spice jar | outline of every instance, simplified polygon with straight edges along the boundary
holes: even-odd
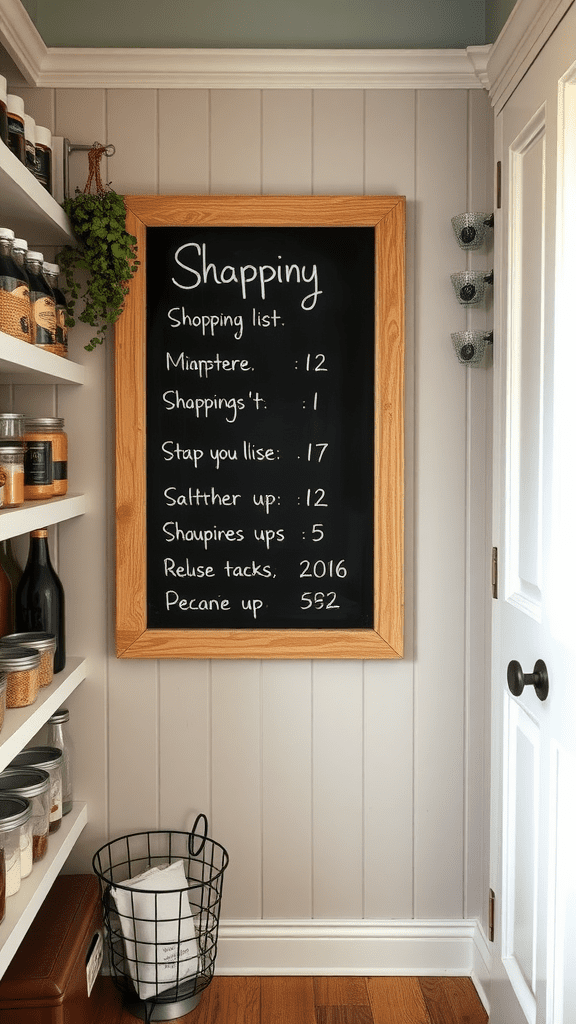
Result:
[[[12,438],[0,438],[0,481],[2,485],[2,502],[4,507],[15,507],[23,504],[25,499],[24,480],[24,454],[25,446],[23,441],[18,441]]]
[[[64,816],[72,810],[73,802],[73,772],[74,748],[69,728],[69,711],[65,708],[61,708],[58,712],[54,713],[48,721],[48,730],[46,738],[47,744],[62,750],[63,757],[62,770],[62,812]]]
[[[22,163],[25,163],[24,105],[24,101],[19,97],[8,93],[7,98],[8,141],[9,148]]]
[[[36,162],[36,176],[39,182],[51,193],[52,191],[52,136],[51,131],[47,128],[42,126],[36,125],[35,136]]]
[[[48,845],[50,802],[50,777],[47,771],[36,767],[18,768],[9,767],[0,773],[0,797],[8,794],[22,797],[28,800],[31,806],[30,828],[31,832],[32,862],[40,861],[45,855]]]
[[[26,419],[24,439],[27,445],[25,464],[24,494],[26,499],[46,497],[66,494],[68,487],[68,442],[64,427],[64,419],[56,417],[44,417],[40,418]]]
[[[59,286],[59,280],[60,268],[58,264],[43,262],[43,272],[45,279],[54,292],[56,307],[56,342],[58,350],[57,354],[67,358],[68,355],[68,327],[66,322],[67,318],[67,304],[65,296]]]
[[[31,317],[32,315],[30,299],[29,280],[26,272],[18,264],[12,253],[12,249],[14,238],[14,231],[8,228],[0,227],[0,330],[23,341],[32,342],[33,337]]]
[[[6,673],[7,678],[6,701],[6,708],[13,708],[31,705],[36,699],[40,684],[40,653],[34,648],[18,646],[3,645],[0,638],[0,672]]]
[[[7,145],[8,143],[7,101],[7,83],[6,78],[0,75],[0,140]]]
[[[2,855],[5,885],[3,890],[0,894],[0,921],[3,917],[5,912],[5,898],[15,894],[20,889],[21,875],[20,837],[21,827],[27,823],[31,815],[31,808],[28,800],[18,796],[1,796],[0,801],[0,850]]]
[[[10,634],[0,637],[0,647],[28,647],[37,650],[40,654],[39,681],[39,689],[50,685],[53,679],[54,658],[56,647],[56,638],[54,634],[41,631],[31,631]]]
[[[49,832],[52,833],[60,829],[62,816],[62,753],[60,749],[46,746],[24,748],[10,763],[9,767],[37,767],[47,771],[50,777],[50,817]]]
[[[25,113],[24,118],[25,152],[25,161],[27,169],[33,174],[36,175],[36,141],[35,143],[36,128],[34,119],[29,115]]]

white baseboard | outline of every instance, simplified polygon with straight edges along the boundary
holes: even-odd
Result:
[[[477,977],[482,990],[481,998],[485,1001],[488,979],[489,953],[477,921],[408,921],[386,922],[360,921],[256,921],[221,921],[219,933],[216,973],[223,975],[412,975]]]

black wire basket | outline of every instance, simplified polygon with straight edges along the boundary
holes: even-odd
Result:
[[[199,814],[190,833],[170,831],[143,832],[121,837],[100,848],[93,857],[93,868],[99,879],[109,965],[115,984],[123,994],[126,1009],[144,1021],[167,1021],[184,1015],[198,1005],[201,993],[212,980],[215,965],[223,878],[229,859],[227,851],[207,835],[208,823],[205,815]]]

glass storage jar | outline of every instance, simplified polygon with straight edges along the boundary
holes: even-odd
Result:
[[[64,816],[72,810],[73,800],[73,778],[74,748],[69,727],[69,712],[66,708],[62,708],[51,716],[47,723],[48,729],[46,740],[47,744],[62,750],[63,757],[62,770],[62,812]]]
[[[24,436],[29,452],[34,448],[34,475],[32,471],[32,461],[27,453],[25,464],[26,471],[24,492],[26,499],[66,495],[68,487],[68,442],[64,427],[64,419],[57,417],[39,417],[37,418],[26,418]],[[40,461],[40,453],[44,457]],[[49,467],[51,462],[51,475]]]
[[[17,893],[20,888],[21,878],[21,858],[20,841],[21,829],[29,820],[31,813],[30,803],[27,799],[16,796],[1,796],[0,801],[0,852],[2,864],[2,872],[4,876],[4,885],[0,891],[0,920],[4,918],[6,898]]]
[[[32,862],[37,862],[45,856],[48,845],[50,802],[50,777],[47,771],[33,767],[26,768],[6,768],[0,774],[0,797],[8,794],[22,797],[28,800],[31,806],[31,815],[30,819],[32,842]]]
[[[7,413],[0,413],[0,438],[10,438],[17,441],[22,441],[24,436],[25,420],[24,414],[20,413]]]
[[[13,708],[27,706],[33,704],[36,699],[40,685],[40,653],[35,649],[27,647],[13,647],[9,645],[3,646],[0,638],[0,672],[5,673],[7,678],[6,701],[6,708]]]
[[[27,747],[14,758],[8,767],[27,767],[31,766],[41,768],[48,772],[50,779],[50,815],[49,832],[53,833],[60,828],[62,819],[62,765],[63,757],[60,749],[48,746]]]
[[[1,730],[5,719],[6,699],[7,678],[5,672],[0,672],[0,732]]]
[[[54,659],[56,648],[56,638],[54,634],[41,631],[29,631],[10,634],[0,637],[0,646],[20,647],[28,647],[37,650],[40,654],[39,681],[39,689],[49,685],[53,680]]]
[[[13,438],[0,438],[0,486],[2,486],[2,506],[7,507],[14,507],[24,504],[24,443]]]

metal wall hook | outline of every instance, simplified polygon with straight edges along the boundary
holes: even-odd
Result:
[[[91,145],[71,143],[67,138],[63,138],[63,191],[65,199],[69,197],[69,159],[72,152],[80,151],[87,152],[100,145],[97,141]],[[116,151],[114,144],[109,144],[103,147],[105,156],[110,157],[114,155]]]

